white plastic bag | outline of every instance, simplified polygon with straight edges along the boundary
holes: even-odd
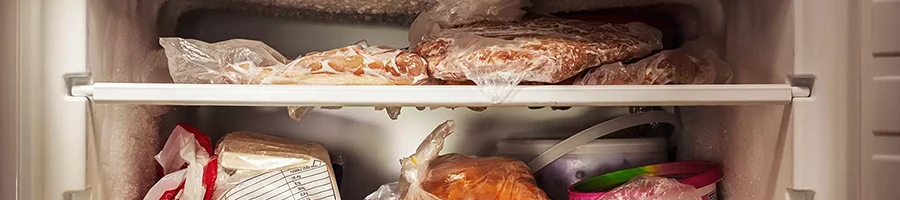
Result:
[[[206,200],[210,198],[213,188],[215,179],[210,177],[215,177],[215,173],[208,173],[208,165],[215,166],[216,160],[212,155],[212,146],[209,138],[197,129],[185,124],[179,124],[173,131],[162,150],[154,157],[160,164],[163,170],[166,175],[153,186],[145,196],[143,200],[173,200],[177,199],[192,200]]]
[[[683,184],[674,179],[650,176],[637,176],[630,181],[602,195],[598,200],[698,200],[702,197],[693,186]]]

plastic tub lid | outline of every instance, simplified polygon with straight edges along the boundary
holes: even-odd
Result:
[[[625,153],[665,152],[667,147],[665,138],[636,138],[634,139],[600,139],[594,140],[586,144],[580,146],[575,150],[567,154],[602,154]],[[505,139],[498,142],[497,146],[499,154],[510,155],[539,155],[563,140],[522,139]]]

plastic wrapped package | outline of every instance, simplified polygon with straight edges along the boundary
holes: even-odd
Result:
[[[168,62],[171,76],[176,83],[239,84],[286,84],[309,85],[419,85],[428,82],[427,67],[424,58],[406,51],[380,46],[372,46],[363,41],[344,47],[322,52],[314,52],[290,62],[282,55],[262,42],[249,40],[237,39],[214,43],[208,43],[197,40],[177,38],[160,38],[160,44],[164,47]],[[313,107],[288,107],[288,114],[293,119],[298,120]],[[396,119],[400,108],[392,108],[387,110],[392,119]]]
[[[364,41],[348,46],[323,52],[314,52],[286,64],[287,59],[272,48],[259,41],[236,39],[211,44],[196,40],[177,38],[160,38],[160,44],[165,48],[169,63],[170,73],[176,83],[199,83],[268,84],[333,85],[410,85],[423,84],[427,78],[425,60],[417,55],[405,51],[379,46],[370,46]]]
[[[275,68],[280,68],[288,61],[285,57],[264,43],[258,41],[239,39],[229,40],[211,44],[197,40],[177,38],[160,38],[160,44],[164,47],[170,73],[175,83],[238,84],[261,84],[263,78]]]
[[[499,22],[483,21],[449,28],[419,44],[414,51],[427,59],[429,71],[434,78],[449,81],[466,81],[470,80],[483,87],[494,102],[500,102],[508,96],[512,87],[522,82],[559,83],[572,77],[590,67],[643,57],[658,49],[662,48],[660,31],[644,23],[612,24],[603,24],[556,18],[537,18],[507,22]]]
[[[645,176],[637,176],[627,183],[615,188],[599,197],[598,200],[697,200],[701,199],[701,196],[693,186],[680,183],[677,180],[663,177]]]
[[[227,134],[218,145],[219,169],[214,198],[223,200],[240,199],[287,199],[294,198],[325,199],[340,200],[340,195],[328,152],[321,144],[309,142],[293,142],[262,134],[247,132],[236,132]]]
[[[276,71],[263,83],[278,84],[331,85],[417,85],[424,84],[428,78],[425,60],[420,56],[401,50],[380,46],[370,46],[364,40],[352,45],[328,51],[310,53],[288,64],[282,69]]]
[[[452,121],[446,121],[433,130],[418,147],[415,154],[401,160],[401,177],[396,189],[389,184],[382,187],[366,199],[375,200],[400,199],[432,200],[475,199],[516,199],[520,200],[531,199],[541,200],[549,199],[543,191],[538,188],[533,177],[524,162],[500,157],[479,157],[457,154],[438,155],[443,147],[445,138],[451,134],[456,124]]]
[[[438,0],[430,9],[420,13],[410,27],[408,36],[409,38],[410,49],[415,49],[416,45],[425,40],[438,34],[445,28],[481,21],[516,21],[521,19],[526,13],[523,8],[530,5],[530,2],[526,0]]]
[[[162,169],[164,175],[145,195],[144,200],[173,200],[177,199],[194,200],[205,200],[210,199],[215,183],[215,169],[217,161],[213,155],[212,145],[208,136],[191,126],[184,124],[178,124],[166,142],[164,148],[154,157],[159,163]]]
[[[576,81],[576,85],[620,85],[675,84],[699,84],[726,83],[730,81],[731,75],[730,67],[714,51],[707,47],[703,40],[689,42],[674,50],[666,50],[631,64],[616,63],[604,65],[598,68],[592,69],[580,80]]]

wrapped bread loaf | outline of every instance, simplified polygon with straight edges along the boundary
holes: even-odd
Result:
[[[303,198],[340,200],[340,195],[328,152],[321,144],[310,142],[295,142],[257,133],[247,132],[236,132],[227,134],[218,145],[217,149],[219,162],[219,175],[216,185],[214,199],[226,200],[249,199],[301,199]]]
[[[414,51],[427,59],[429,71],[434,78],[451,81],[461,81],[472,80],[476,83],[499,79],[515,84],[521,81],[556,83],[572,77],[590,67],[643,57],[662,47],[660,43],[661,34],[659,30],[642,23],[614,24],[600,24],[582,21],[556,18],[537,18],[508,22],[484,21],[448,28],[433,36],[426,36],[425,40],[417,45]]]
[[[401,199],[434,200],[479,199],[516,200],[544,200],[549,199],[543,191],[537,187],[535,181],[528,168],[523,162],[499,157],[478,157],[456,154],[438,155],[443,146],[444,139],[451,133],[455,126],[454,121],[447,121],[437,127],[423,142],[417,149],[416,153],[401,161],[402,166],[399,187]]]

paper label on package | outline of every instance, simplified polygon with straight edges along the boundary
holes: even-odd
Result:
[[[325,162],[319,161],[314,161],[313,165],[297,168],[275,171],[263,174],[244,180],[223,195],[221,199],[226,200],[260,199],[277,200],[337,200],[336,189],[333,185],[331,176],[328,170],[328,166]]]

